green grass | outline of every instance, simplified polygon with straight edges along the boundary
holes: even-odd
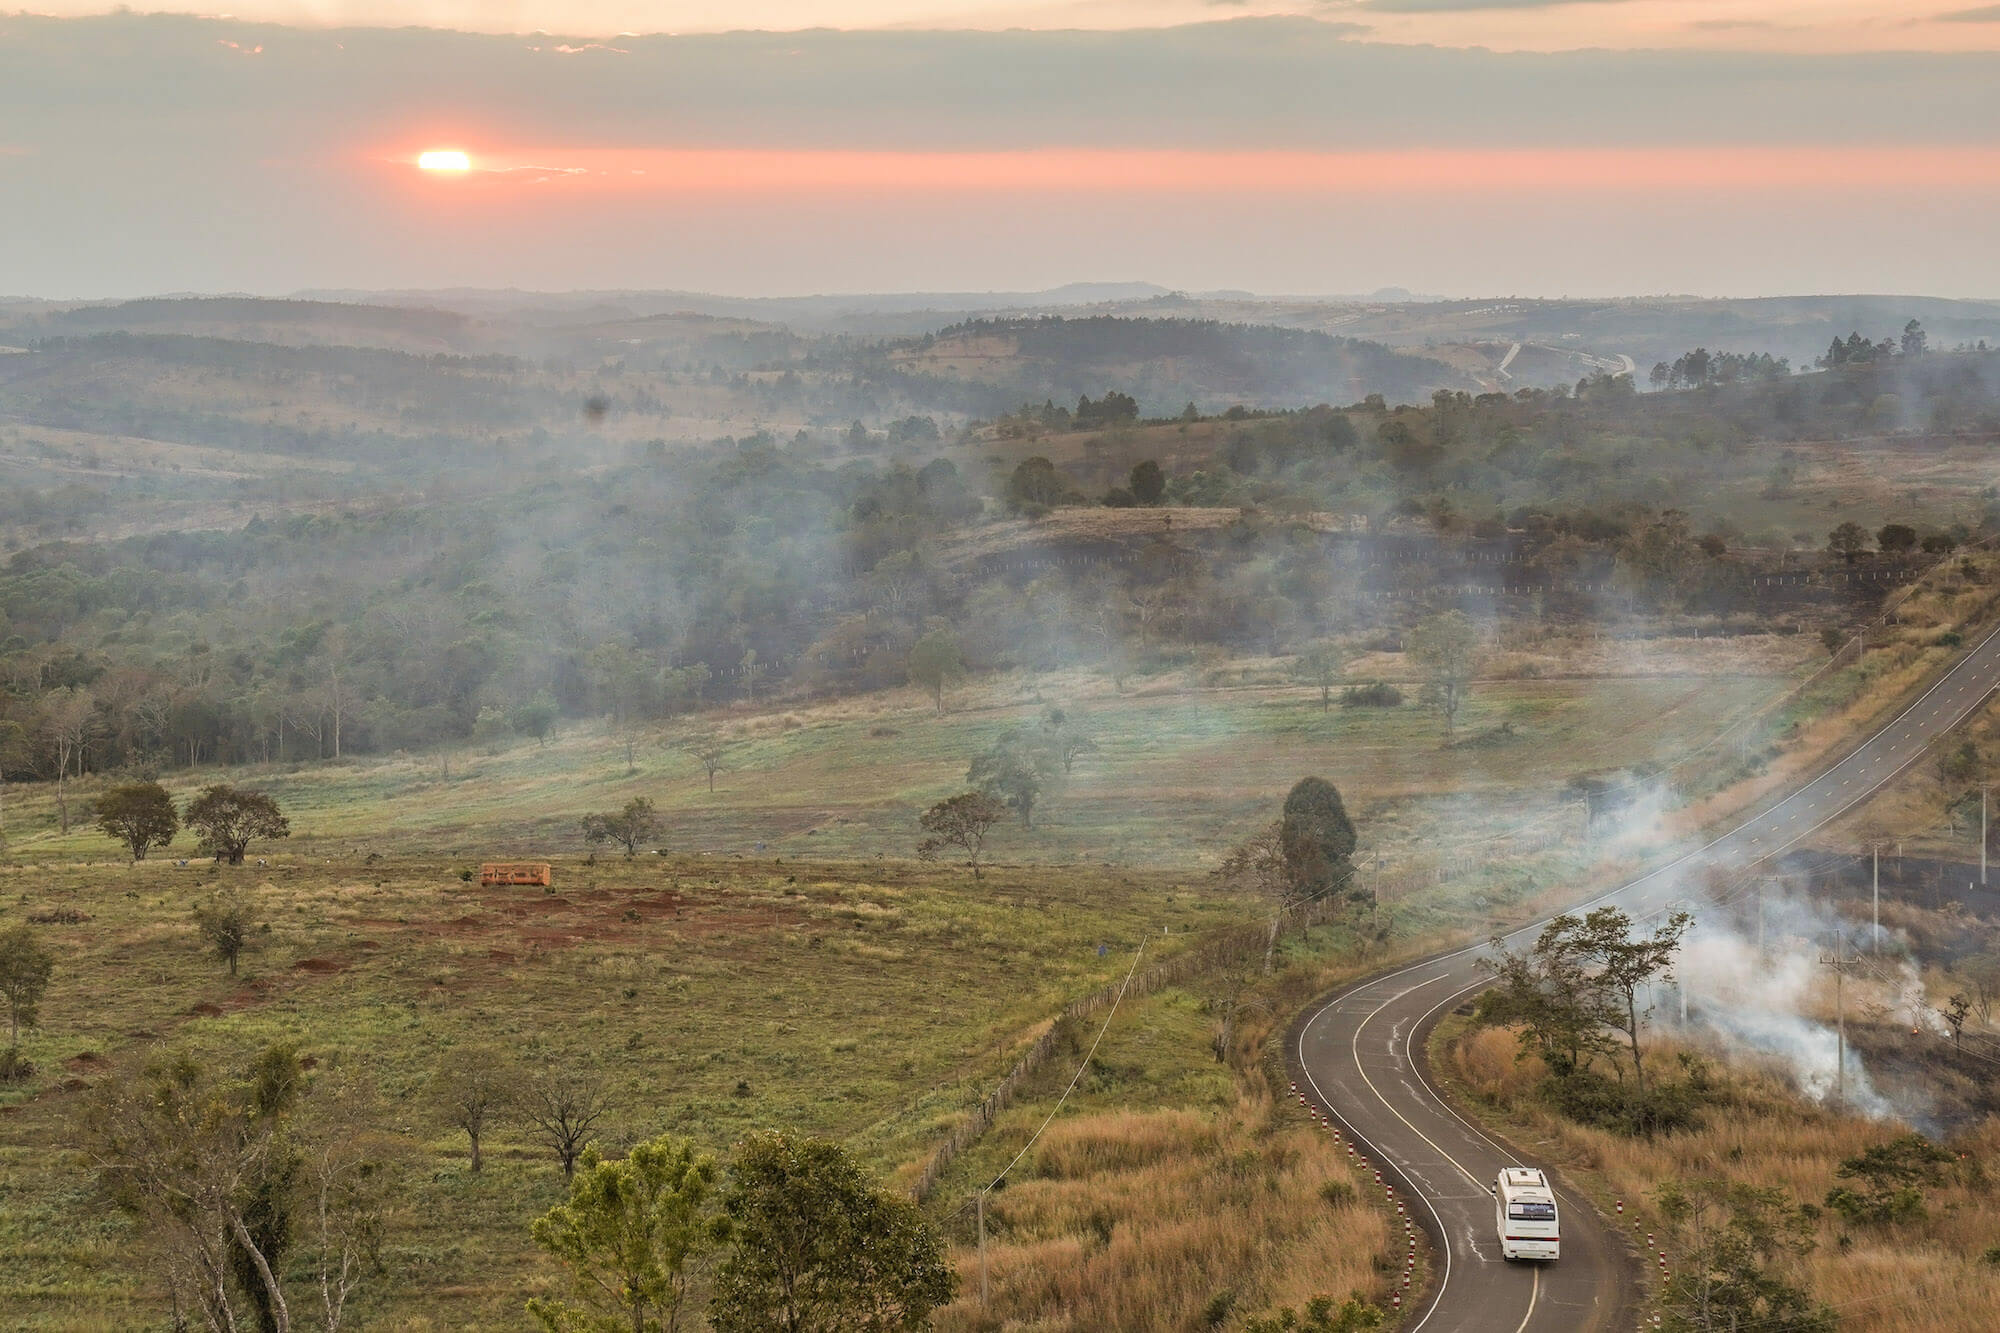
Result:
[[[409,1134],[424,1157],[392,1228],[387,1273],[369,1282],[362,1313],[409,1328],[517,1325],[524,1294],[548,1274],[528,1242],[526,1223],[560,1195],[554,1159],[514,1126],[497,1136],[482,1178],[464,1170],[463,1142],[424,1115],[421,1086],[440,1053],[458,1042],[496,1043],[524,1062],[594,1052],[616,1088],[613,1145],[672,1129],[724,1150],[745,1131],[768,1126],[842,1137],[882,1174],[921,1155],[953,1116],[978,1097],[1033,1028],[1068,999],[1120,973],[1142,934],[1152,955],[1169,955],[1193,930],[1240,917],[1242,905],[1159,877],[1084,871],[996,874],[977,887],[961,873],[649,860],[604,864],[558,863],[555,890],[467,886],[447,861],[325,865],[293,861],[217,872],[162,863],[34,874],[0,920],[56,901],[89,914],[84,924],[37,927],[62,962],[28,1052],[42,1072],[0,1103],[0,1327],[129,1327],[157,1313],[143,1273],[120,1261],[131,1240],[92,1198],[77,1159],[52,1147],[72,1143],[86,1085],[161,1042],[235,1054],[290,1037],[323,1065],[364,1069],[378,1086],[392,1126]],[[254,887],[271,927],[234,981],[200,949],[188,923],[188,903],[225,881]]]
[[[990,850],[1005,861],[1179,867],[1213,864],[1270,810],[1300,775],[1315,771],[1336,783],[1356,808],[1386,808],[1441,793],[1537,814],[1574,773],[1621,767],[1695,746],[1783,687],[1768,676],[1655,676],[1495,682],[1478,686],[1460,720],[1461,745],[1446,751],[1435,716],[1419,707],[1320,710],[1313,690],[1173,690],[1087,700],[1081,709],[1101,749],[1078,760],[1071,778],[1044,799],[1032,832],[1011,821],[996,832]],[[546,746],[518,742],[498,753],[455,754],[447,782],[435,758],[397,757],[231,771],[224,777],[272,792],[292,815],[295,842],[320,855],[447,853],[482,858],[581,850],[577,818],[643,794],[657,803],[665,821],[660,843],[679,851],[839,859],[909,856],[921,809],[962,786],[967,761],[1008,727],[1035,724],[1040,706],[1026,701],[933,717],[900,695],[723,724],[736,737],[712,795],[695,761],[656,735],[637,747],[637,773],[627,774],[623,745],[596,726],[577,726]],[[40,862],[111,855],[113,846],[86,825],[58,836],[51,794],[43,787],[10,790],[8,824],[15,858]],[[172,773],[176,793],[193,790],[197,780]]]

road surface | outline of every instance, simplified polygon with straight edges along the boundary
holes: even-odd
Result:
[[[1487,983],[1477,961],[1491,950],[1481,945],[1419,963],[1316,1002],[1294,1024],[1289,1041],[1293,1074],[1302,1092],[1339,1120],[1410,1200],[1436,1251],[1434,1282],[1408,1327],[1428,1333],[1586,1333],[1630,1327],[1634,1274],[1619,1241],[1574,1190],[1558,1189],[1564,1257],[1550,1265],[1508,1263],[1499,1254],[1488,1182],[1516,1158],[1450,1107],[1429,1081],[1422,1059],[1425,1038],[1440,1016]],[[1716,868],[1747,868],[1794,845],[1859,803],[1923,754],[1930,742],[1976,710],[2000,682],[2000,630],[1990,634],[1867,741],[1820,776],[1707,845],[1576,909],[1615,904],[1639,918],[1692,895],[1687,873]],[[1530,944],[1543,923],[1538,922],[1506,938],[1510,950]]]

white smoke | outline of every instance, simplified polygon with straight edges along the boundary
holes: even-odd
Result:
[[[1806,1097],[1825,1104],[1843,1089],[1846,1108],[1879,1119],[1909,1119],[1922,1114],[1917,1108],[1898,1108],[1876,1089],[1862,1058],[1849,1042],[1843,1069],[1833,1007],[1833,973],[1822,959],[1838,955],[1849,962],[1843,986],[1849,1024],[1871,1009],[1920,1023],[1936,1017],[1924,1003],[1921,980],[1904,952],[1901,933],[1884,931],[1879,961],[1867,958],[1872,931],[1841,919],[1827,904],[1765,888],[1760,950],[1757,901],[1753,895],[1735,914],[1716,906],[1697,913],[1697,922],[1684,942],[1675,972],[1688,994],[1690,1024],[1730,1053],[1776,1060]]]

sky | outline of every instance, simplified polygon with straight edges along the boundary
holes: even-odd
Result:
[[[282,294],[310,288],[669,288],[758,295],[851,291],[1028,291],[1074,281],[1150,281],[1181,289],[1345,294],[1392,286],[1457,295],[1761,294],[1863,291],[2000,297],[2000,6],[1845,0],[799,0],[241,1],[230,18],[112,13],[43,0],[44,14],[0,15],[0,293],[68,299],[204,290]],[[425,150],[464,152],[468,171],[420,170]]]

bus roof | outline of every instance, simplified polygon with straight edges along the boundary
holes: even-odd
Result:
[[[1500,1178],[1500,1185],[1511,1192],[1518,1191],[1547,1191],[1549,1187],[1545,1174],[1539,1168],[1512,1166],[1501,1169]]]

